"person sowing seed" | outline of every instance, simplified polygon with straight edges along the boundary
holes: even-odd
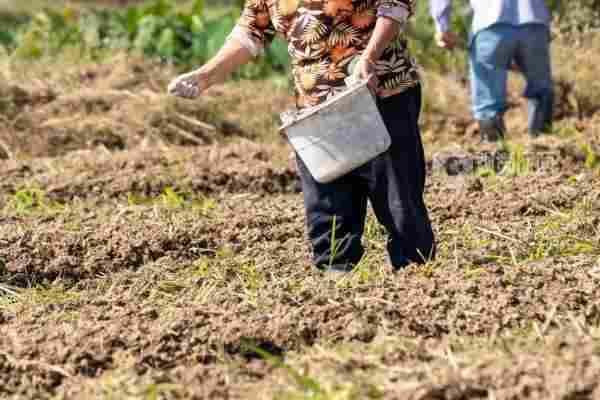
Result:
[[[287,40],[295,86],[296,105],[300,109],[316,106],[346,89],[345,78],[350,76],[369,81],[369,86],[377,95],[377,105],[391,138],[391,147],[375,159],[330,183],[319,183],[313,178],[300,158],[296,156],[304,197],[308,234],[312,243],[314,263],[318,268],[335,271],[351,271],[362,258],[364,251],[361,240],[365,224],[367,200],[371,202],[378,220],[388,231],[388,251],[392,267],[399,269],[413,263],[423,263],[433,258],[435,251],[434,237],[423,197],[426,176],[424,154],[418,124],[421,102],[421,88],[416,64],[409,55],[404,30],[408,18],[413,14],[415,0],[248,0],[238,23],[217,55],[201,68],[178,77],[169,84],[170,94],[194,99],[211,86],[224,81],[229,74],[261,53],[278,33]]]

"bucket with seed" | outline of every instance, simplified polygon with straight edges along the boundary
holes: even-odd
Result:
[[[349,86],[345,91],[317,106],[306,110],[286,112],[281,115],[283,124],[281,128],[294,149],[316,181],[323,183],[328,183],[348,173],[371,160],[388,149],[391,143],[390,137],[377,107],[375,97],[368,88],[366,80]]]

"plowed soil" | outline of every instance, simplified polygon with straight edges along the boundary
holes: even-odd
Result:
[[[364,239],[367,255],[353,274],[328,276],[312,267],[305,233],[303,203],[293,163],[288,163],[289,148],[275,136],[276,112],[280,111],[286,95],[275,89],[269,99],[257,98],[262,82],[215,90],[196,103],[167,99],[162,88],[175,72],[128,57],[111,68],[100,66],[59,72],[60,79],[0,88],[14,106],[4,111],[11,127],[0,135],[0,398],[15,399],[451,399],[600,399],[600,192],[598,114],[578,118],[561,103],[556,136],[530,143],[523,132],[526,103],[512,94],[508,121],[513,149],[476,147],[477,132],[469,117],[466,89],[440,78],[429,80],[430,93],[445,93],[424,112],[423,131],[429,161],[426,199],[439,243],[437,259],[393,273],[387,264],[384,233],[370,213]],[[75,88],[57,83],[67,75]],[[215,125],[216,131],[206,130],[205,122]]]
[[[384,235],[371,218],[365,240],[370,253],[357,273],[342,278],[326,276],[312,268],[305,238],[302,202],[293,169],[275,167],[268,161],[276,148],[247,143],[166,150],[133,150],[116,154],[75,153],[60,159],[2,162],[2,215],[0,219],[0,265],[7,290],[0,311],[0,398],[69,398],[145,396],[154,392],[165,398],[265,398],[280,396],[294,386],[307,397],[307,390],[264,354],[284,357],[310,375],[307,365],[314,365],[313,379],[355,377],[368,370],[374,382],[358,386],[352,398],[445,399],[488,398],[599,398],[600,358],[597,329],[600,318],[599,275],[594,275],[600,253],[600,175],[572,161],[554,173],[534,172],[521,176],[430,176],[426,195],[440,243],[440,256],[426,266],[392,273],[385,264]],[[320,349],[351,345],[355,350],[351,358]],[[486,344],[455,346],[485,338]],[[324,396],[339,389],[319,387]],[[457,361],[448,352],[455,347]]]

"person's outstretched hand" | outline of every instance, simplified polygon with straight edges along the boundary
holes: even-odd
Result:
[[[171,82],[168,86],[168,93],[180,97],[190,99],[196,98],[203,92],[211,86],[210,74],[202,66],[201,68],[179,76],[171,81]]]
[[[445,32],[436,32],[436,42],[438,46],[446,49],[451,50],[457,46],[458,42],[458,35],[450,30]]]

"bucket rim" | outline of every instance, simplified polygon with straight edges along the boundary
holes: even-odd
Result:
[[[368,84],[368,80],[362,80],[348,86],[346,90],[337,95],[314,107],[309,108],[304,110],[293,110],[297,114],[292,120],[285,123],[280,127],[278,131],[281,132],[303,120],[316,114],[340,100],[355,93],[356,92],[365,88]]]

